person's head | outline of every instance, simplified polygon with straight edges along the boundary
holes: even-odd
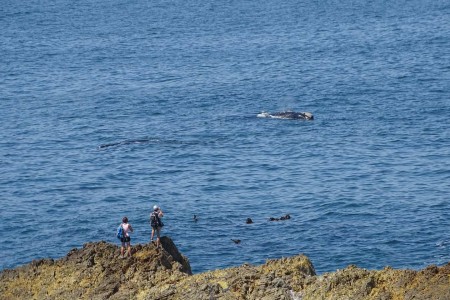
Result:
[[[154,205],[153,208],[154,211],[158,211],[160,209],[158,205]]]
[[[124,223],[128,223],[128,219],[125,215],[125,217],[123,217],[122,222]]]

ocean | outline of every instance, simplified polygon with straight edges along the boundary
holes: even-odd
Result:
[[[396,268],[419,269],[431,264],[441,265],[450,262],[450,5],[448,1],[343,1],[167,0],[97,1],[39,0],[20,1],[2,0],[0,7],[0,195],[0,269],[13,268],[39,258],[60,258],[86,243],[103,240],[119,245],[114,232],[125,215],[133,226],[132,244],[150,242],[149,214],[156,203],[165,212],[163,235],[169,236],[189,260],[194,273],[247,264],[262,264],[268,259],[304,254],[311,259],[318,273],[331,272],[353,264],[367,269]],[[287,110],[312,112],[315,121],[256,118],[261,111],[275,112]],[[268,221],[289,214],[289,220]]]

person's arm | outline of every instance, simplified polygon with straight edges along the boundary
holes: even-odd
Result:
[[[160,208],[158,215],[159,217],[163,217],[164,215],[161,209]]]
[[[129,228],[132,233],[134,231],[130,223]]]

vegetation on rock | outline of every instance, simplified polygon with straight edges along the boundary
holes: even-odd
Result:
[[[105,242],[88,243],[81,249],[75,249],[69,252],[66,257],[58,260],[47,259],[39,260],[12,270],[5,270],[0,273],[0,293],[2,299],[149,299],[186,299],[199,300],[223,299],[271,300],[298,299],[304,300],[315,299],[443,299],[450,299],[450,263],[442,267],[432,266],[420,271],[385,269],[378,271],[371,271],[350,266],[343,270],[317,276],[310,260],[304,255],[271,260],[260,266],[246,265],[192,275],[188,259],[180,253],[170,238],[164,236],[161,240],[162,248],[158,249],[152,244],[133,246],[133,258],[123,259],[119,257],[119,247]]]

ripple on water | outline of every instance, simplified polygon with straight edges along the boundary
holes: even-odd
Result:
[[[0,186],[1,198],[0,268],[15,266],[39,257],[59,257],[88,241],[101,240],[117,243],[114,232],[125,214],[134,226],[133,243],[149,242],[148,213],[155,202],[166,211],[164,231],[190,259],[194,272],[302,253],[309,255],[319,273],[345,267],[350,262],[369,269],[386,266],[417,268],[429,263],[443,263],[449,260],[448,246],[449,212],[448,193],[449,171],[449,96],[446,79],[449,69],[441,64],[448,56],[448,6],[420,1],[389,5],[389,12],[377,3],[350,7],[334,3],[326,7],[310,3],[300,6],[294,1],[241,1],[214,3],[214,9],[194,2],[128,3],[125,11],[122,5],[82,0],[71,6],[64,0],[53,1],[50,7],[45,0],[26,4],[10,1],[4,5],[5,17],[0,19],[5,50],[0,61],[2,94],[0,105],[0,124],[2,129]],[[282,111],[287,109],[310,111],[316,116],[313,122],[262,119],[255,116],[263,110]],[[288,213],[293,217],[287,222],[268,222],[269,217],[279,217]],[[249,216],[255,221],[248,227],[245,221]],[[191,220],[194,213],[200,218],[196,224]],[[158,16],[148,23],[148,16]],[[242,240],[238,246],[231,239]],[[87,25],[76,29],[73,24]]]

